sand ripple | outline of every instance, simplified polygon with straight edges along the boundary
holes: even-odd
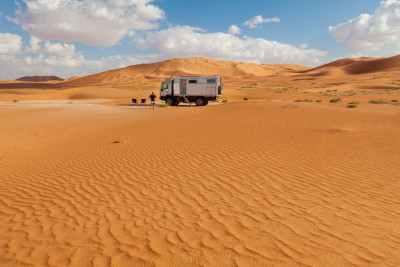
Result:
[[[282,109],[280,103],[250,103],[214,106],[203,108],[174,108],[150,110],[133,110],[128,107],[107,107],[89,108],[83,105],[70,109],[71,105],[55,109],[43,107],[46,112],[29,107],[18,110],[0,108],[4,126],[0,130],[2,141],[0,153],[1,174],[0,203],[0,262],[1,266],[26,265],[122,266],[163,265],[233,265],[248,266],[281,265],[385,265],[398,266],[400,262],[400,164],[399,112],[378,113],[302,104],[296,109]],[[339,126],[351,130],[344,132],[331,132]]]

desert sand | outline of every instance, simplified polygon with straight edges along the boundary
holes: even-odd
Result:
[[[367,58],[340,60],[315,68],[293,65],[261,65],[196,58],[171,60],[158,63],[133,66],[84,77],[74,77],[61,82],[34,83],[11,81],[0,81],[0,181],[0,266],[46,265],[57,266],[199,266],[296,266],[301,265],[324,266],[400,266],[400,107],[396,101],[400,101],[400,56],[390,58]],[[158,94],[158,86],[163,78],[183,74],[215,74],[223,76],[225,104],[220,101],[201,107],[182,105],[151,110],[146,106],[129,106],[130,98],[147,97],[152,90]],[[332,98],[341,98],[340,103],[330,103]],[[369,100],[380,100],[381,104],[372,104]],[[351,103],[357,108],[345,108]]]

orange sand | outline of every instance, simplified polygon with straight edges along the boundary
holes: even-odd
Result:
[[[224,94],[229,100],[228,104],[213,103],[205,107],[190,107],[186,105],[150,110],[146,107],[120,105],[129,103],[129,98],[145,96],[153,89],[144,82],[154,78],[145,78],[131,89],[126,82],[78,84],[79,77],[66,82],[77,83],[73,88],[59,82],[60,88],[48,86],[9,88],[10,82],[0,82],[0,168],[0,266],[48,265],[97,266],[195,266],[199,265],[222,266],[309,265],[318,266],[377,265],[400,266],[400,107],[395,102],[384,105],[368,104],[369,99],[400,100],[398,72],[394,70],[348,75],[348,62],[337,62],[319,69],[308,69],[300,66],[280,65],[281,73],[269,76],[233,76],[224,78],[225,88]],[[346,69],[339,76],[328,74],[313,76],[318,72],[334,68]],[[321,99],[322,103],[296,103],[293,99]],[[345,108],[350,101],[359,102],[356,109]],[[328,103],[334,97],[343,98],[341,103]],[[377,59],[358,59],[355,64]],[[113,99],[108,101],[78,99]],[[254,65],[254,71],[265,71]],[[243,96],[250,97],[249,101],[241,100]],[[108,73],[111,80],[116,77]]]

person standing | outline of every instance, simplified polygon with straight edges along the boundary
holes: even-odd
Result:
[[[156,95],[155,95],[153,91],[149,97],[151,100],[150,110],[152,107],[154,110],[155,104]]]

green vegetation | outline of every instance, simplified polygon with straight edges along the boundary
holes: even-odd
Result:
[[[396,103],[399,101],[397,100],[391,100],[391,102]]]
[[[228,101],[228,99],[223,99],[222,101],[223,103],[227,103]]]
[[[157,106],[159,107],[168,107],[170,106],[166,103],[162,103]]]
[[[18,102],[18,100],[17,99],[13,99],[12,102]]]
[[[299,99],[293,101],[295,102],[315,102],[311,99],[306,99],[308,98],[304,99]]]
[[[339,98],[333,98],[335,99],[331,99],[330,102],[331,103],[336,103],[341,102],[341,99]]]
[[[349,103],[347,106],[347,108],[357,108],[357,104],[353,103]]]
[[[380,99],[378,100],[370,100],[369,103],[374,104],[388,104],[388,102],[384,100]]]
[[[321,103],[323,101],[321,100],[316,100],[317,103]]]
[[[66,103],[71,104],[74,103],[72,102],[74,101],[70,101]]]
[[[248,97],[244,97],[243,100],[248,101],[249,100]]]
[[[212,102],[219,102],[219,99],[214,99],[216,100],[212,100]]]

